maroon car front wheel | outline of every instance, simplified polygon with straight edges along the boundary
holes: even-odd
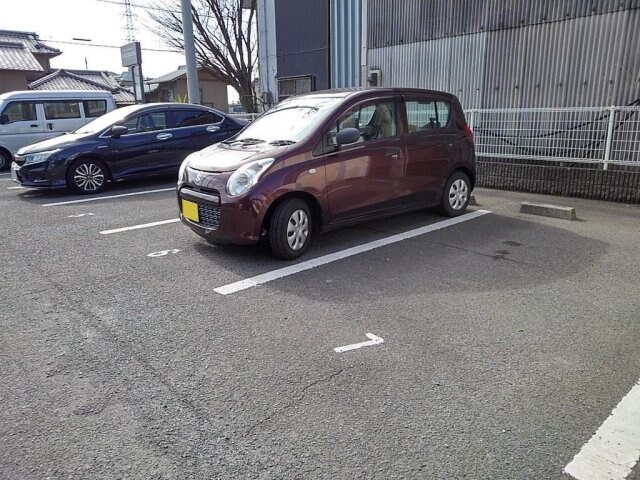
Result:
[[[296,198],[290,198],[284,200],[277,205],[270,220],[269,237],[270,246],[275,256],[287,260],[291,260],[299,257],[306,252],[310,244],[312,229],[312,218],[309,207],[303,200]]]

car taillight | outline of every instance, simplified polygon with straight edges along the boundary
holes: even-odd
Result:
[[[463,130],[466,137],[473,141],[474,139],[474,134],[472,130],[469,125],[465,125]]]

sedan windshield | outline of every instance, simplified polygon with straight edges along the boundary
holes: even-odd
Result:
[[[315,128],[343,99],[342,97],[311,97],[306,96],[283,101],[261,116],[242,131],[239,136],[227,142],[231,143],[240,141],[253,144],[262,143],[273,143],[279,145],[285,145],[297,142],[308,136]]]
[[[127,116],[139,109],[139,106],[129,106],[127,107],[119,108],[108,113],[90,122],[76,130],[72,133],[83,134],[94,134],[102,131],[116,124],[122,123]]]

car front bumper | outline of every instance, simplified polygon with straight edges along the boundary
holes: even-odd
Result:
[[[205,190],[191,185],[186,184],[178,186],[177,193],[181,221],[188,226],[198,235],[213,242],[228,243],[243,245],[255,244],[260,240],[261,222],[260,208],[256,208],[256,203],[247,198],[236,199],[229,198],[224,191]],[[189,214],[185,215],[183,201],[192,202],[197,205],[198,219],[188,218]]]
[[[51,169],[47,162],[19,166],[15,161],[11,165],[11,177],[13,181],[23,186],[31,188],[45,188],[49,189],[56,188],[66,188],[66,180],[58,175],[56,171]]]

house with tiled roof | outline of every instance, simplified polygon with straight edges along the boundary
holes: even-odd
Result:
[[[147,102],[177,102],[186,101],[188,93],[186,75],[186,66],[181,66],[176,70],[161,76],[145,81],[145,97]],[[214,73],[203,67],[198,68],[198,79],[200,91],[200,104],[212,107],[224,112],[228,112],[228,94],[227,90],[228,84],[223,81]]]
[[[50,71],[50,59],[61,54],[60,50],[44,44],[35,33],[9,30],[0,30],[0,93],[18,90],[26,90],[28,84]]]
[[[121,86],[111,72],[104,71],[82,70],[59,69],[35,81],[29,83],[28,88],[32,90],[99,90],[108,91],[112,94],[117,105],[120,106],[131,105],[135,103],[135,99],[133,93],[128,89]]]

